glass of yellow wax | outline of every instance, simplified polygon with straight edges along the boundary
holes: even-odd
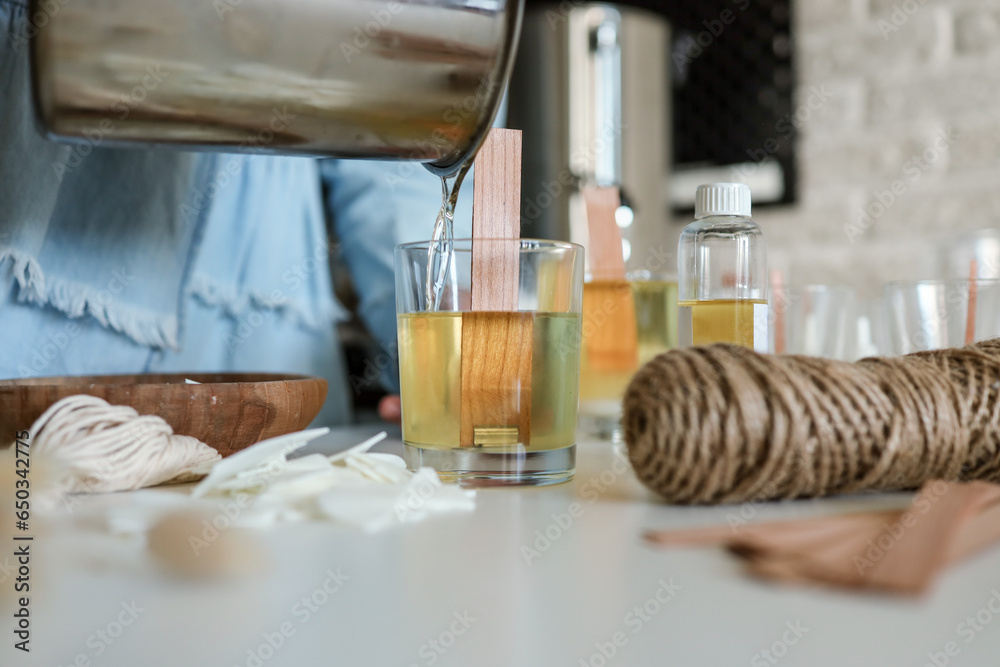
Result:
[[[569,243],[528,239],[483,240],[459,239],[453,241],[421,242],[397,246],[395,253],[396,288],[404,457],[411,469],[430,465],[445,479],[474,485],[549,484],[570,480],[575,468],[576,427],[578,414],[583,270],[583,248]],[[505,289],[508,301],[481,308],[488,290]],[[485,262],[501,256],[507,268],[483,275]]]
[[[630,272],[624,280],[590,279],[584,283],[581,365],[581,422],[587,431],[616,442],[621,440],[621,403],[626,387],[640,366],[659,354],[677,346],[677,277],[645,271]]]

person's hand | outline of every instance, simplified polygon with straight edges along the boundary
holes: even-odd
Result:
[[[387,395],[380,400],[377,409],[379,416],[385,421],[398,424],[401,422],[401,401],[399,395]]]

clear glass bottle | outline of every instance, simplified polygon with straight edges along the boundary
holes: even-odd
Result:
[[[686,227],[679,238],[679,292],[678,342],[681,346],[698,345],[720,342],[739,344],[765,353],[769,348],[768,326],[766,250],[762,230],[750,218],[751,203],[749,186],[738,183],[718,183],[699,186],[696,195],[695,221]]]

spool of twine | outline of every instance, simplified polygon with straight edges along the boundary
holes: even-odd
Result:
[[[648,362],[634,377],[625,395],[623,423],[629,456],[639,480],[670,502],[688,504],[813,497],[861,491],[916,489],[930,479],[1000,481],[1000,338],[961,348],[919,353],[893,358],[870,358],[851,363],[804,356],[764,355],[739,346],[720,344],[669,351]]]
[[[221,459],[217,451],[193,437],[174,434],[169,424],[159,416],[138,414],[132,407],[109,404],[101,398],[87,395],[72,395],[59,400],[47,409],[30,428],[33,452],[59,471],[49,491],[64,493],[93,493],[132,490],[169,482],[192,481],[205,475],[208,468]]]

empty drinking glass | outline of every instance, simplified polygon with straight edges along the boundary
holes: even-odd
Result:
[[[886,301],[889,311],[889,331],[893,354],[906,354],[911,352],[962,346],[1000,335],[1000,280],[990,279],[952,279],[946,280],[904,281],[888,283],[885,288]]]

